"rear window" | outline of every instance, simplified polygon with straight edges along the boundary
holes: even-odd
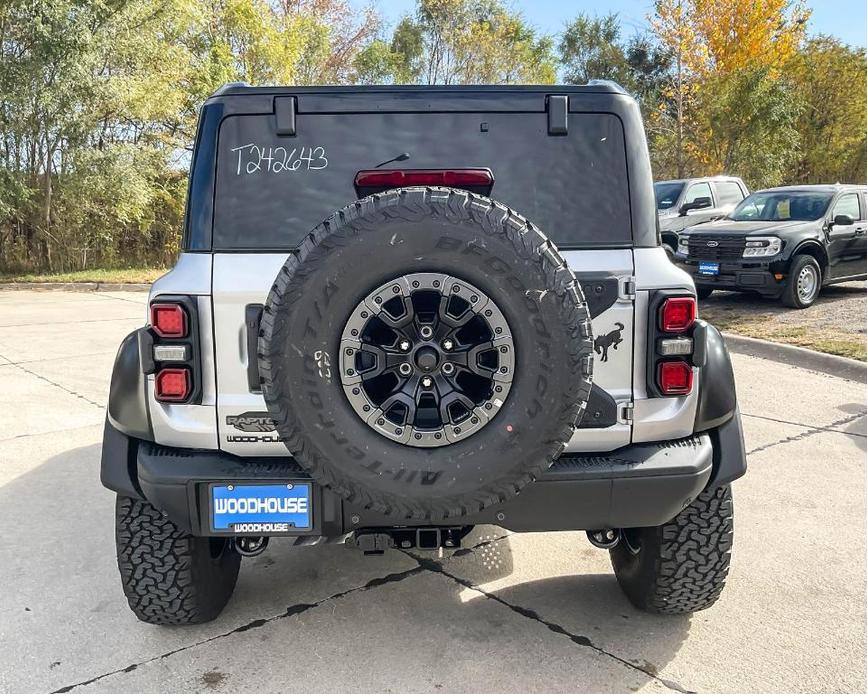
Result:
[[[630,207],[624,136],[620,120],[612,114],[569,114],[569,133],[564,136],[548,136],[545,113],[453,113],[298,114],[296,137],[277,137],[273,115],[230,116],[223,120],[219,133],[213,244],[213,251],[284,250],[296,246],[306,233],[339,208],[358,198],[352,183],[356,174],[407,152],[410,158],[387,165],[383,168],[490,168],[495,180],[491,196],[529,218],[562,248],[625,245],[631,244]]]
[[[741,188],[737,183],[730,181],[716,181],[715,186],[718,196],[718,203],[722,205],[738,204],[745,196]]]

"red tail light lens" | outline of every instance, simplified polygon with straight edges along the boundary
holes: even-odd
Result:
[[[185,310],[179,304],[156,303],[151,305],[151,324],[154,331],[159,337],[166,338],[182,338],[187,336],[187,318]]]
[[[164,368],[157,373],[155,380],[155,396],[158,401],[165,402],[182,402],[186,400],[190,394],[191,388],[191,382],[189,370],[185,368]]]
[[[662,306],[660,313],[660,327],[664,332],[673,333],[681,333],[687,331],[693,324],[696,318],[696,301],[694,297],[678,297],[666,299]]]
[[[354,183],[357,188],[373,188],[384,189],[411,186],[441,186],[462,188],[467,187],[489,187],[493,185],[494,180],[490,171],[486,169],[467,169],[445,170],[434,169],[426,170],[419,169],[411,170],[365,170],[357,172]]]
[[[687,362],[681,361],[669,361],[658,364],[658,385],[661,392],[665,395],[684,395],[690,393],[692,389],[693,379],[693,372],[691,367]]]

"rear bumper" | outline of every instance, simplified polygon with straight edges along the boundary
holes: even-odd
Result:
[[[676,515],[711,483],[720,477],[722,484],[744,473],[740,422],[737,412],[732,420],[735,436],[723,437],[713,431],[674,441],[629,446],[607,454],[565,455],[517,497],[459,521],[464,525],[493,524],[515,531],[543,531],[652,526],[662,524]],[[148,442],[134,442],[135,451],[130,451],[130,440],[107,427],[103,456],[103,484],[121,494],[143,497],[162,511],[180,527],[196,535],[210,535],[208,485],[214,482],[289,482],[310,481],[308,474],[291,458],[244,459],[217,451],[202,451],[164,447]],[[332,539],[357,530],[425,525],[421,522],[396,521],[348,504],[331,492],[313,484],[314,527],[311,531],[290,533]],[[126,450],[117,451],[131,479],[104,471],[114,458],[110,448],[125,442]],[[727,457],[735,461],[735,473],[720,474]]]

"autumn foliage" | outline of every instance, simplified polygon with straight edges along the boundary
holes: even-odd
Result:
[[[0,270],[59,270],[171,263],[178,249],[189,160],[199,105],[222,83],[241,80],[256,84],[430,84],[583,83],[592,77],[616,80],[638,99],[643,109],[657,178],[725,172],[741,175],[753,186],[793,182],[866,181],[865,53],[827,37],[808,37],[809,12],[803,4],[786,0],[657,0],[647,32],[625,37],[618,16],[576,16],[558,37],[543,35],[505,0],[417,0],[414,10],[390,28],[373,11],[346,0],[5,0],[0,9]]]

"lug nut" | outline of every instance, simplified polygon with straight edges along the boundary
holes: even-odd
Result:
[[[433,329],[429,326],[425,325],[420,328],[420,332],[421,336],[425,339],[429,339],[433,334]]]
[[[421,382],[422,382],[423,387],[427,388],[431,387],[433,383],[433,379],[429,376],[424,376],[426,377],[423,377]]]
[[[454,342],[450,339],[446,339],[445,341],[444,339],[442,346],[444,350],[451,350],[454,346]]]
[[[412,372],[412,366],[408,363],[405,362],[400,364],[398,369],[400,374],[405,377],[409,376]]]
[[[455,372],[455,367],[451,362],[446,362],[441,366],[442,370],[445,375],[450,375]]]
[[[411,345],[409,341],[405,339],[400,341],[399,346],[402,351],[407,351],[410,349]]]

